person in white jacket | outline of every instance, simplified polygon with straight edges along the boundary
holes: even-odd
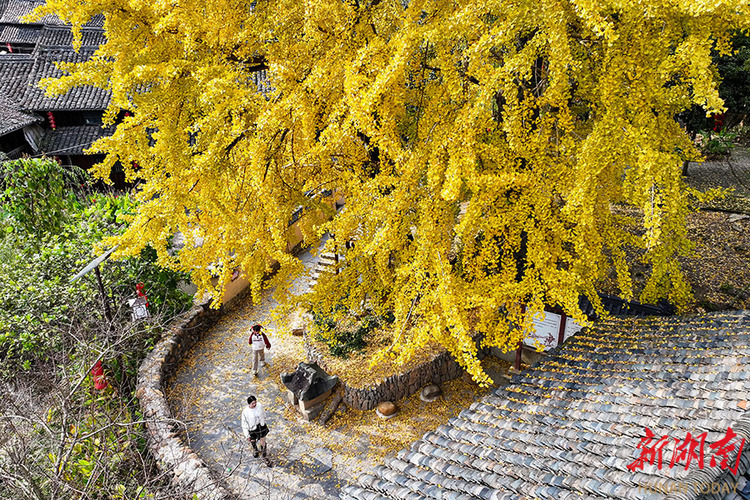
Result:
[[[245,437],[252,446],[254,451],[253,455],[256,459],[260,454],[267,458],[266,441],[265,436],[270,432],[266,424],[265,413],[262,406],[258,402],[255,396],[252,395],[247,398],[247,405],[243,410],[241,417],[242,430]]]

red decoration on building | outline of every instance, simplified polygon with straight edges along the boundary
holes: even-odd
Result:
[[[148,308],[148,300],[146,295],[143,291],[144,287],[144,283],[139,283],[136,286],[137,297],[142,297],[146,302],[145,304]]]
[[[10,43],[7,43],[6,45],[9,53],[13,53],[13,51],[12,47]]]
[[[47,115],[50,126],[52,130],[56,130],[56,124],[54,116],[52,112],[48,110]]]
[[[100,359],[96,363],[90,372],[93,380],[95,389],[99,390],[103,390],[108,386],[108,382],[104,374],[103,367]]]

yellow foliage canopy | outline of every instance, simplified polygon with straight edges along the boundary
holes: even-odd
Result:
[[[683,223],[690,207],[680,173],[681,159],[697,154],[674,117],[694,102],[710,111],[721,109],[709,52],[728,50],[728,33],[749,27],[750,9],[746,0],[711,2],[594,0],[475,1],[415,0],[173,0],[50,0],[37,14],[54,12],[76,25],[104,12],[107,41],[90,61],[69,69],[71,75],[48,84],[55,93],[83,83],[109,88],[113,96],[108,114],[111,121],[121,109],[130,113],[112,137],[99,140],[94,149],[108,153],[98,172],[105,177],[116,161],[123,165],[129,178],[144,178],[140,210],[120,242],[123,252],[136,253],[147,243],[157,247],[162,263],[192,272],[202,291],[223,292],[210,286],[210,264],[226,278],[239,265],[258,289],[269,259],[280,261],[279,284],[301,268],[286,252],[285,232],[291,214],[298,206],[325,209],[321,199],[305,194],[335,187],[346,199],[346,208],[324,224],[305,219],[304,239],[311,244],[330,231],[346,262],[340,273],[321,283],[313,302],[320,311],[339,301],[353,309],[366,299],[377,311],[394,310],[399,329],[390,352],[404,358],[431,339],[440,341],[479,380],[486,380],[476,359],[472,332],[484,332],[486,346],[515,347],[522,333],[509,325],[524,324],[521,304],[532,310],[555,304],[576,315],[581,292],[595,300],[594,283],[614,264],[624,296],[632,292],[623,246],[642,245],[652,271],[644,299],[665,295],[679,305],[690,295],[675,258],[689,250]],[[645,234],[634,238],[611,212],[612,203],[627,203],[642,208]],[[178,258],[169,257],[164,241],[179,230],[188,241]],[[268,88],[259,72],[267,69]]]

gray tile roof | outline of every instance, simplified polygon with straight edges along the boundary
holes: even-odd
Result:
[[[65,94],[57,97],[45,97],[44,92],[36,86],[41,79],[51,77],[56,77],[64,74],[55,66],[55,62],[83,62],[89,59],[94,51],[82,49],[78,54],[71,49],[43,49],[36,52],[34,59],[34,63],[29,80],[21,102],[24,109],[36,111],[61,110],[71,111],[94,110],[103,110],[107,107],[111,95],[109,91],[104,90],[88,85],[74,88]]]
[[[15,36],[11,28],[17,29],[20,34],[22,29],[37,29],[38,44],[33,54],[0,54],[0,92],[19,102],[19,109],[30,111],[50,111],[63,110],[67,111],[102,110],[107,107],[110,97],[110,92],[90,86],[75,88],[61,96],[53,98],[44,97],[44,91],[35,86],[43,78],[63,75],[56,67],[55,62],[83,62],[90,58],[98,46],[106,40],[103,30],[96,28],[86,28],[82,30],[82,48],[77,54],[72,48],[72,33],[69,27],[61,26],[45,26],[41,28],[30,28],[22,26],[6,26],[8,36]],[[0,35],[7,34],[4,28]]]
[[[20,111],[16,102],[8,98],[4,95],[0,93],[0,136],[7,134],[42,120],[40,116]]]
[[[744,412],[750,398],[750,311],[685,317],[610,320],[581,331],[535,366],[514,377],[511,384],[476,403],[448,423],[428,433],[410,447],[342,491],[342,499],[489,499],[496,500],[547,499],[659,499],[667,497],[658,490],[645,490],[649,484],[663,487],[722,481],[728,477],[719,467],[709,467],[710,444],[724,437],[728,426],[750,437],[750,416]],[[628,467],[639,456],[637,447],[648,426],[658,437],[684,440],[689,431],[695,436],[706,431],[706,468],[669,466],[673,451],[671,443],[664,451],[665,463],[660,471],[655,464],[631,471]],[[673,493],[669,498],[696,499],[700,490],[694,487],[686,493]],[[744,473],[750,460],[750,440],[745,444],[740,472]]]
[[[72,49],[72,43],[73,37],[71,29],[67,27],[45,27],[41,35],[39,42],[39,47],[50,48],[54,47]],[[107,41],[103,29],[96,29],[84,28],[81,33],[82,37],[82,49],[88,48],[94,50]]]
[[[46,0],[0,0],[0,23],[11,23],[15,24],[22,23],[22,18],[30,13],[39,6],[44,4]],[[33,24],[54,25],[62,26],[66,25],[58,16],[47,15]],[[101,28],[104,24],[104,16],[100,14],[93,17],[89,22],[84,25],[86,27],[96,27]]]
[[[5,7],[0,13],[0,23],[22,23],[21,19],[33,11],[37,7],[45,4],[45,0],[7,0]],[[64,23],[57,16],[47,15],[35,23],[49,25],[63,25]],[[3,4],[0,4],[1,9]]]
[[[20,100],[24,93],[28,84],[28,80],[32,70],[34,61],[30,54],[0,54],[0,87],[0,94],[3,94],[14,100]]]
[[[98,14],[93,17],[90,21],[83,25],[85,27],[92,27],[103,28],[104,24],[105,18],[103,14]]]
[[[98,138],[111,135],[114,131],[114,127],[103,128],[98,125],[85,125],[83,126],[60,127],[55,130],[47,130],[40,143],[40,152],[52,155],[82,155],[87,148]]]
[[[32,26],[13,24],[6,25],[0,25],[0,43],[4,44],[9,43],[18,43],[35,44],[39,39],[42,28],[39,26]]]
[[[262,70],[253,72],[250,75],[250,79],[252,83],[256,85],[258,91],[264,95],[270,94],[274,90],[272,86],[266,69]]]

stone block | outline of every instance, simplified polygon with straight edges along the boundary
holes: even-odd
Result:
[[[438,398],[441,394],[441,390],[439,386],[432,384],[424,387],[421,392],[420,397],[421,401],[431,402]]]
[[[385,401],[378,404],[376,413],[382,418],[391,418],[397,412],[397,408],[395,404],[389,401]]]
[[[284,395],[285,401],[293,407],[297,406],[299,402],[298,398],[295,395],[292,391],[288,390],[287,390]]]
[[[332,394],[333,389],[329,389],[329,390],[315,398],[311,400],[307,401],[303,401],[299,400],[299,407],[301,411],[305,411],[314,406],[320,404]]]
[[[320,403],[320,404],[303,409],[301,405],[299,406],[300,413],[303,419],[307,421],[312,421],[316,419],[320,415],[324,408],[324,404]]]

